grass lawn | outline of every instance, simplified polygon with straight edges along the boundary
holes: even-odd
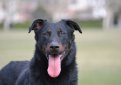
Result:
[[[99,30],[88,30],[83,29],[83,34],[79,34],[78,32],[75,32],[76,37],[77,49],[77,60],[79,76],[78,75],[79,83],[78,85],[121,85],[121,30],[105,30],[107,31]],[[10,61],[13,60],[30,60],[32,57],[33,56],[35,43],[34,38],[34,34],[33,32],[29,34],[28,35],[27,31],[23,30],[24,31],[12,31],[6,32],[0,31],[0,68],[1,68]]]

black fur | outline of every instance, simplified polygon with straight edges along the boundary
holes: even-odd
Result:
[[[0,85],[15,85],[15,83],[17,79],[21,73],[24,69],[28,68],[29,62],[27,61],[12,61],[2,69],[0,71]]]
[[[34,30],[36,43],[34,56],[30,62],[26,61],[16,62],[11,62],[0,71],[0,85],[78,85],[77,82],[78,81],[77,76],[77,70],[75,58],[76,54],[76,48],[74,40],[74,33],[73,35],[74,30],[78,30],[81,34],[82,33],[81,29],[79,27],[75,22],[68,20],[61,20],[60,22],[54,23],[50,23],[45,20],[39,19],[38,19],[34,21],[32,25],[29,29],[29,33],[32,31],[30,30]],[[48,75],[47,69],[48,67],[48,55],[61,55],[59,54],[63,55],[63,59],[61,61],[61,70],[60,75],[54,78]],[[59,48],[50,48],[53,46],[57,47]]]

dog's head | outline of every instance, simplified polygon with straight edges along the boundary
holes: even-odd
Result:
[[[64,59],[68,54],[70,52],[71,44],[72,44],[74,40],[74,36],[73,32],[76,30],[80,32],[81,34],[82,32],[78,24],[70,20],[62,20],[58,22],[54,23],[50,23],[45,20],[39,19],[38,19],[34,21],[29,29],[29,33],[32,31],[30,30],[34,30],[35,34],[35,39],[37,44],[36,44],[39,49],[39,51],[43,53],[45,56],[45,57],[48,61],[48,67],[47,71],[49,75],[50,76],[54,78],[54,77],[58,77],[61,71],[61,64]]]

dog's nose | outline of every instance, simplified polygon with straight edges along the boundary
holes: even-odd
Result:
[[[52,42],[50,45],[50,49],[57,50],[55,49],[59,49],[59,44],[56,42]]]
[[[52,42],[50,45],[50,50],[51,54],[58,54],[60,46],[59,45],[57,42]]]
[[[50,45],[50,49],[58,49],[59,47],[60,46],[56,46],[52,45],[51,47]]]

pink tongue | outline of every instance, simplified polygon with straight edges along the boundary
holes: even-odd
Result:
[[[60,56],[50,56],[49,54],[48,66],[48,70],[47,70],[50,77],[54,77],[52,78],[58,77],[61,71],[61,63]]]

